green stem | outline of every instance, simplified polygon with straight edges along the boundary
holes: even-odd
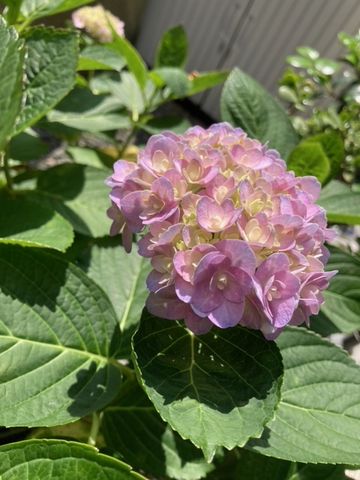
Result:
[[[13,189],[13,185],[12,178],[10,172],[10,168],[9,166],[7,153],[4,151],[2,152],[0,152],[0,163],[3,168],[7,184],[8,189],[11,190]]]
[[[20,24],[17,28],[18,33],[20,33],[25,29],[32,23],[33,19],[33,17],[29,16],[24,22]]]
[[[129,132],[122,145],[122,147],[119,153],[119,157],[121,158],[124,153],[126,149],[130,143],[137,129],[137,125],[134,125]]]
[[[103,414],[102,412],[98,413],[99,412],[94,412],[92,415],[92,423],[90,433],[88,440],[88,444],[94,446],[96,446],[98,436],[102,420]]]

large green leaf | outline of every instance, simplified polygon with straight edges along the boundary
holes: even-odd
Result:
[[[360,258],[346,253],[339,250],[332,249],[330,258],[327,266],[327,270],[338,270],[337,275],[331,280],[329,288],[324,293],[325,303],[321,308],[322,312],[341,332],[350,333],[360,330]]]
[[[295,175],[300,176],[305,176],[312,175],[318,178],[321,183],[325,183],[329,176],[331,169],[329,160],[320,144],[315,142],[308,142],[304,141],[299,144],[290,154],[287,161],[288,169],[294,171]]]
[[[58,440],[31,440],[0,446],[0,474],[1,480],[82,480],[90,479],[103,480],[146,480],[142,476],[132,471],[131,467],[116,459],[99,453],[96,448],[81,443]]]
[[[16,126],[17,133],[34,124],[54,107],[71,90],[75,83],[78,54],[78,38],[74,31],[40,27],[35,27],[26,33],[26,40],[27,54],[25,62],[25,96],[26,100]]]
[[[33,201],[31,194],[10,194],[3,190],[0,193],[0,243],[10,243],[20,244],[24,246],[30,246],[52,248],[60,251],[64,251],[72,244],[74,236],[72,227],[69,222],[51,208]]]
[[[322,190],[318,203],[326,210],[328,221],[335,223],[341,223],[353,225],[360,224],[360,192],[352,191],[350,187],[339,181],[333,180]]]
[[[188,441],[184,440],[162,420],[151,403],[142,390],[137,384],[133,383],[118,399],[116,404],[107,408],[104,413],[102,425],[102,429],[107,446],[120,453],[121,458],[138,469],[142,469],[146,473],[158,477],[168,477],[180,480],[195,480],[205,477],[214,467],[206,462],[201,451],[195,447]]]
[[[269,142],[269,146],[279,151],[282,157],[286,159],[288,155],[298,143],[298,137],[293,127],[287,114],[274,98],[257,82],[252,78],[240,70],[235,68],[230,74],[225,83],[221,98],[221,107],[222,119],[236,126],[243,128],[250,137],[259,139],[262,143]]]
[[[121,71],[126,63],[123,57],[118,53],[110,49],[104,45],[91,45],[86,47],[82,50],[80,54],[79,63],[77,68],[79,71],[86,70],[112,70]]]
[[[104,182],[110,171],[76,164],[64,164],[42,172],[38,179],[38,193],[40,201],[49,203],[56,210],[68,220],[76,231],[85,235],[95,237],[101,237],[108,234],[111,222],[106,215],[106,211],[109,207],[110,203],[108,197],[109,189],[105,186]]]
[[[19,40],[16,30],[12,27],[8,28],[1,16],[0,19],[0,110],[1,114],[0,129],[0,153],[13,133],[16,119],[20,109],[22,98],[22,82],[23,72],[24,50],[22,40]]]
[[[61,257],[42,250],[25,248],[13,245],[0,245],[0,349],[1,353],[0,376],[0,425],[11,426],[49,426],[67,423],[75,420],[103,407],[112,400],[117,393],[121,382],[121,374],[113,357],[119,338],[118,322],[110,302],[101,289],[77,267],[65,261]]]
[[[183,27],[180,25],[172,28],[164,34],[157,48],[155,63],[155,68],[164,67],[177,67],[181,68],[184,67],[187,59],[188,43],[186,32]]]
[[[284,379],[281,391],[281,400],[275,414],[275,418],[268,424],[260,440],[253,440],[247,445],[262,454],[288,460],[309,463],[351,464],[358,465],[360,456],[360,368],[344,351],[310,331],[299,327],[288,327],[277,340],[283,359],[284,367]]]
[[[21,12],[24,17],[29,17],[32,21],[42,17],[47,16],[53,15],[73,9],[77,8],[86,4],[92,3],[95,0],[23,0],[21,8]]]
[[[147,82],[148,75],[148,71],[145,63],[137,51],[128,40],[115,34],[114,31],[115,38],[113,42],[107,46],[116,52],[118,52],[124,58],[130,71],[135,77],[141,89],[144,90]]]
[[[119,237],[115,238],[100,240],[85,251],[80,259],[80,264],[86,272],[97,284],[101,286],[108,296],[111,301],[117,316],[122,334],[119,346],[119,356],[129,356],[131,352],[131,338],[139,323],[148,292],[146,285],[146,278],[151,269],[150,261],[140,256],[135,249],[128,255],[119,243]]]
[[[275,343],[267,341],[259,334],[240,327],[224,330],[215,329],[206,335],[197,337],[177,322],[154,318],[144,312],[139,330],[134,337],[134,358],[139,376],[147,394],[164,420],[184,438],[189,439],[198,447],[202,449],[208,460],[212,458],[218,445],[230,449],[237,445],[243,446],[250,437],[259,437],[263,430],[264,424],[272,418],[279,399],[278,392],[281,381],[282,367],[281,359]]]

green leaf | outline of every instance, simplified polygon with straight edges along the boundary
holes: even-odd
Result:
[[[90,148],[74,147],[68,147],[66,151],[71,157],[75,163],[92,167],[97,168],[104,170],[105,166],[96,150]]]
[[[360,192],[353,192],[350,187],[339,181],[333,180],[324,188],[322,190],[318,203],[326,210],[328,221],[335,223],[342,223],[352,225],[360,224]]]
[[[89,90],[85,88],[76,88],[58,105],[57,109],[50,112],[47,117],[48,121],[52,123],[58,123],[76,129],[91,132],[100,132],[112,130],[117,130],[121,128],[129,128],[131,125],[127,114],[122,113],[118,113],[118,109],[123,108],[123,103],[113,96],[95,95]]]
[[[281,399],[275,414],[275,418],[268,424],[260,440],[252,440],[247,446],[263,454],[282,459],[307,463],[358,464],[360,456],[360,369],[346,352],[308,330],[298,327],[288,327],[277,340],[283,359],[284,367],[284,378],[281,390]]]
[[[92,478],[98,480],[147,480],[143,477],[132,471],[131,467],[116,459],[99,453],[97,449],[88,445],[60,440],[29,440],[6,445],[0,446],[0,474],[2,480],[58,480],[83,480]]]
[[[133,383],[118,399],[116,404],[107,408],[104,413],[102,425],[102,430],[107,446],[115,450],[120,454],[122,459],[137,468],[152,476],[171,478],[179,480],[197,480],[206,476],[214,467],[206,462],[201,451],[195,447],[188,441],[184,440],[163,421],[143,391],[137,384]]]
[[[296,176],[305,176],[312,175],[316,177],[321,183],[325,183],[330,174],[330,163],[320,143],[303,141],[290,153],[287,161],[288,169],[294,171]]]
[[[17,160],[21,162],[26,162],[38,160],[49,153],[50,148],[33,130],[29,129],[28,131],[20,133],[13,138],[9,144],[9,157],[14,160]]]
[[[126,63],[123,57],[116,52],[103,45],[93,45],[85,47],[81,52],[77,69],[78,71],[89,70],[110,70],[121,71]]]
[[[314,63],[313,59],[297,55],[291,55],[293,56],[288,56],[286,59],[287,63],[294,67],[299,68],[307,69],[312,67]]]
[[[345,157],[344,144],[341,135],[336,132],[329,132],[312,136],[307,138],[298,145],[290,154],[287,161],[288,168],[294,171],[297,176],[308,175],[315,175],[323,185],[331,178],[337,177],[341,171],[341,167]]]
[[[165,33],[159,43],[156,54],[155,63],[155,68],[164,67],[177,67],[182,68],[186,65],[188,46],[188,41],[186,33],[184,29],[181,25],[179,25],[172,28]]]
[[[143,113],[146,107],[144,97],[142,92],[133,74],[128,72],[123,72],[121,76],[121,81],[113,82],[110,84],[112,88],[111,92],[117,99],[120,103],[126,107],[129,112],[131,112],[131,117],[137,119],[141,113]]]
[[[182,98],[188,95],[190,88],[190,81],[186,73],[182,70],[178,68],[172,67],[164,67],[155,69],[150,72],[151,79],[154,81],[155,85],[162,88],[167,87],[170,91],[172,98]]]
[[[21,8],[21,14],[25,17],[30,17],[31,21],[41,18],[45,16],[49,16],[64,12],[68,10],[74,9],[79,7],[93,2],[95,0],[23,0]]]
[[[122,334],[119,345],[119,357],[126,357],[130,356],[131,350],[131,338],[138,326],[148,293],[146,285],[146,278],[151,269],[150,261],[141,257],[134,249],[130,254],[126,253],[119,243],[119,237],[115,238],[100,240],[83,253],[80,259],[80,265],[86,272],[88,276],[104,289],[112,303],[119,323]]]
[[[63,252],[72,244],[74,236],[72,226],[64,218],[53,210],[44,205],[34,202],[31,198],[31,194],[10,194],[3,190],[0,193],[0,243],[13,243],[25,246],[52,248]]]
[[[21,111],[16,128],[17,134],[35,123],[59,103],[62,98],[71,90],[75,83],[78,54],[78,40],[77,35],[74,31],[40,27],[36,27],[26,32],[26,42],[27,54],[25,62],[25,72],[26,76],[25,87],[25,95],[26,101]]]
[[[319,52],[316,50],[310,47],[305,46],[303,47],[299,47],[298,46],[297,51],[301,56],[306,57],[312,60],[317,60],[315,59],[319,58]]]
[[[282,369],[281,358],[274,343],[265,340],[261,334],[239,327],[225,330],[216,329],[205,335],[197,337],[177,322],[154,318],[145,312],[138,331],[135,335],[133,341],[135,364],[144,389],[163,419],[185,439],[191,440],[194,445],[202,449],[207,459],[211,460],[218,445],[230,449],[237,445],[242,446],[251,437],[260,437],[264,424],[272,418],[278,401],[278,392],[281,380]]]
[[[234,126],[238,126],[244,129],[249,136],[258,139],[263,143],[268,142],[270,147],[278,150],[282,157],[286,159],[290,151],[292,151],[298,142],[298,137],[293,127],[287,114],[280,105],[260,84],[240,70],[235,68],[230,74],[224,86],[221,98],[221,107],[222,119],[229,122]]]
[[[18,113],[19,113],[22,99],[22,84],[24,53],[23,42],[19,39],[15,29],[12,27],[8,28],[0,15],[0,110],[2,119],[0,122],[0,153],[12,135]]]
[[[229,72],[225,71],[210,71],[208,72],[203,72],[199,73],[195,72],[190,75],[190,88],[187,95],[189,96],[197,94],[221,84],[228,78]]]
[[[64,164],[59,166],[49,169],[41,173],[38,179],[38,189],[39,199],[50,204],[55,210],[66,218],[72,225],[75,231],[84,235],[95,237],[101,237],[108,234],[111,222],[106,215],[106,210],[109,208],[110,202],[108,198],[109,190],[104,183],[105,179],[109,175],[110,171],[74,164]]]
[[[338,270],[337,275],[331,280],[329,288],[324,291],[325,304],[321,308],[322,312],[341,332],[348,333],[352,333],[360,329],[360,258],[332,248],[329,261],[326,268],[328,270]]]
[[[333,75],[336,71],[338,71],[341,65],[341,64],[333,60],[324,58],[320,58],[316,60],[315,61],[315,67],[318,71],[324,75],[329,76]]]
[[[186,118],[174,116],[165,116],[163,117],[156,117],[149,120],[145,123],[140,125],[142,129],[152,135],[161,133],[165,130],[170,130],[178,134],[183,134],[187,129],[191,127],[191,123]]]
[[[315,143],[320,144],[329,161],[331,170],[331,177],[335,178],[341,173],[341,169],[345,156],[344,143],[342,138],[340,134],[335,131],[330,132],[326,132],[306,138],[306,143]]]
[[[0,349],[2,358],[0,370],[0,424],[7,426],[51,426],[71,422],[103,407],[115,397],[121,383],[121,374],[114,357],[119,335],[117,319],[108,299],[100,288],[77,267],[63,260],[60,256],[38,249],[31,249],[13,245],[0,245],[0,309],[1,313],[0,332]]]
[[[93,113],[89,112],[85,114],[77,113],[67,113],[56,111],[55,110],[49,113],[48,118],[49,122],[62,124],[66,126],[80,130],[95,133],[129,128],[131,125],[127,115],[122,114],[110,113],[103,114],[99,113]]]
[[[134,75],[141,89],[143,90],[145,89],[148,77],[148,71],[145,63],[137,51],[132,45],[129,41],[122,37],[116,35],[114,41],[110,44],[108,44],[108,47],[121,55],[125,60],[127,64],[128,68]]]

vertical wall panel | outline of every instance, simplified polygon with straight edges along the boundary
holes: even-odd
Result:
[[[278,80],[284,68],[286,56],[294,52],[297,46],[308,45],[318,49],[322,55],[334,58],[339,55],[341,50],[337,40],[337,33],[342,30],[354,35],[360,28],[360,0],[148,0],[148,5],[143,20],[137,45],[147,62],[151,64],[156,44],[165,30],[177,24],[183,24],[187,31],[190,41],[190,51],[188,69],[209,70],[220,68],[230,69],[234,66],[238,66],[253,76],[272,92],[276,92]],[[217,88],[208,93],[196,96],[195,101],[199,103],[206,112],[217,118],[219,114],[219,96],[221,89]]]

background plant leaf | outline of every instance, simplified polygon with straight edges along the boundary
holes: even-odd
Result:
[[[309,142],[303,141],[290,153],[287,162],[288,169],[294,171],[296,176],[307,176],[312,175],[316,177],[321,183],[325,183],[329,176],[331,171],[331,168],[329,160],[320,144],[315,142]]]
[[[77,69],[78,71],[89,70],[110,70],[121,71],[126,64],[125,60],[120,54],[115,51],[110,49],[104,45],[91,45],[86,47],[82,50],[80,54],[79,61]]]
[[[178,25],[165,32],[158,45],[154,64],[155,68],[164,67],[177,67],[182,68],[186,65],[188,46],[188,41],[186,33],[184,29],[181,25]]]
[[[333,180],[323,188],[318,203],[326,210],[328,222],[341,223],[352,225],[360,224],[360,192],[355,192],[347,185],[337,180]]]
[[[146,65],[144,61],[137,51],[132,45],[129,41],[122,37],[116,35],[115,38],[111,44],[108,44],[108,47],[117,52],[124,58],[127,64],[129,70],[135,77],[141,89],[144,90],[147,82],[148,76],[148,71]]]
[[[42,205],[32,200],[31,194],[22,193],[20,194],[10,194],[4,190],[0,191],[0,243],[13,243],[25,246],[52,248],[63,252],[72,244],[74,237],[73,229],[69,222],[55,211],[45,205]]]
[[[305,139],[307,143],[313,143],[321,145],[325,154],[329,161],[331,173],[331,178],[337,178],[341,172],[341,168],[345,158],[344,142],[339,132],[332,131],[330,132],[326,132],[311,136]]]
[[[65,217],[72,225],[75,231],[87,236],[96,237],[101,237],[108,234],[111,222],[106,215],[106,211],[110,204],[108,197],[109,191],[104,182],[110,172],[109,170],[96,168],[75,164],[64,164],[52,168],[42,172],[38,178],[38,195],[39,201],[48,203],[59,213]]]
[[[326,269],[329,270],[338,270],[337,275],[331,279],[329,288],[323,292],[325,301],[321,308],[322,313],[336,326],[339,331],[346,333],[352,333],[360,330],[360,257],[349,254],[337,249],[331,248],[331,254]]]
[[[203,92],[203,91],[214,87],[221,84],[228,78],[229,72],[225,71],[211,71],[207,72],[193,72],[190,75],[190,88],[188,92],[188,96],[194,95]]]
[[[228,122],[234,126],[243,128],[250,137],[259,139],[262,143],[269,142],[269,146],[279,151],[280,155],[285,159],[298,143],[298,136],[293,127],[287,114],[276,100],[257,82],[252,78],[237,68],[232,70],[225,83],[221,97],[221,111],[222,119]]]

